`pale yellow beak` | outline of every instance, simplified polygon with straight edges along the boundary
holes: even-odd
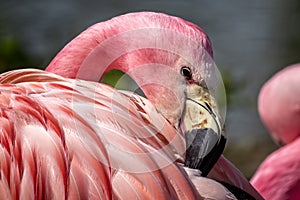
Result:
[[[190,168],[199,169],[201,172],[202,176],[206,176],[209,172],[222,153],[224,149],[226,141],[222,125],[223,123],[214,97],[209,93],[208,89],[197,84],[191,84],[187,86],[186,96],[187,96],[185,107],[185,111],[182,118],[181,123],[181,130],[185,133],[186,143],[186,147],[185,166]]]

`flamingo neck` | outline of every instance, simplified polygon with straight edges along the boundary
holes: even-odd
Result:
[[[99,82],[104,75],[109,71],[113,69],[117,69],[126,73],[133,78],[142,89],[146,96],[165,117],[174,122],[178,121],[183,109],[184,97],[184,86],[178,73],[182,56],[191,65],[197,66],[197,62],[202,59],[203,52],[207,52],[212,55],[211,45],[207,36],[200,28],[193,24],[179,18],[159,13],[146,12],[132,13],[117,17],[105,22],[96,24],[82,33],[67,45],[53,60],[45,70],[69,78],[76,78],[86,80]]]
[[[269,130],[272,136],[276,142],[282,145],[288,144],[300,137],[300,90],[299,86],[300,82],[299,76],[300,72],[300,64],[295,64],[297,65],[290,66],[281,71],[276,74],[269,80],[265,83],[260,92],[258,100],[258,110],[261,118],[264,123]]]

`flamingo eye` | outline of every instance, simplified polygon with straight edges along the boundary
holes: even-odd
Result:
[[[192,73],[190,67],[184,66],[183,66],[180,71],[181,75],[185,77],[186,80],[191,80],[192,78]]]

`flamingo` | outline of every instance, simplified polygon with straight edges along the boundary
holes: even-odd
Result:
[[[275,74],[272,78],[265,83],[260,92],[258,100],[258,111],[263,122],[276,142],[284,146],[274,152],[265,159],[259,167],[250,181],[254,186],[262,195],[266,199],[282,200],[287,199],[299,199],[300,193],[300,158],[299,160],[300,149],[300,90],[299,86],[300,82],[300,64],[295,64],[284,69]]]
[[[213,63],[211,45],[207,35],[197,26],[180,18],[160,13],[142,12],[126,14],[92,26],[73,40],[54,58],[45,71],[26,69],[7,72],[0,76],[1,106],[1,172],[0,191],[1,199],[35,198],[68,199],[198,199],[204,198],[227,199],[234,199],[235,195],[217,181],[226,182],[237,189],[241,188],[257,199],[261,198],[241,173],[222,157],[218,160],[224,147],[225,137],[222,127],[223,121],[212,92],[217,88],[217,79]],[[130,75],[141,87],[147,99],[128,91],[119,91],[99,82],[105,73],[113,69],[118,69]],[[229,175],[224,170],[230,166]],[[207,174],[215,179],[205,178]],[[229,180],[234,176],[236,180]]]

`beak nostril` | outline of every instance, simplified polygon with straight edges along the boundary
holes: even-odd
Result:
[[[215,116],[215,115],[212,110],[208,103],[206,102],[204,102],[206,106],[210,113],[211,114]]]

